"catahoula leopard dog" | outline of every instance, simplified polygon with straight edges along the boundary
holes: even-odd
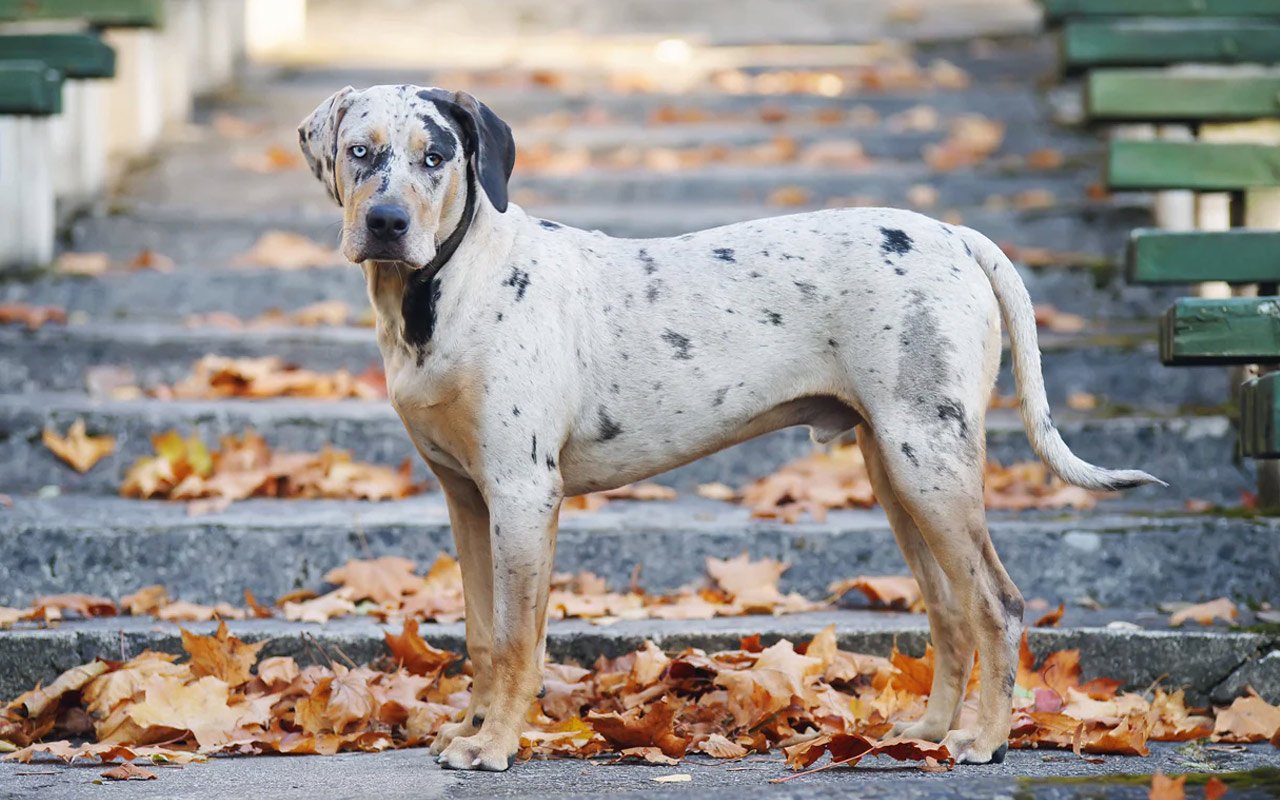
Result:
[[[894,734],[943,742],[960,763],[999,762],[1006,752],[1023,601],[989,539],[984,507],[985,413],[1001,359],[1001,319],[1008,331],[1024,426],[1035,452],[1065,481],[1089,489],[1116,490],[1159,481],[1141,470],[1106,470],[1075,457],[1054,426],[1044,388],[1032,303],[1012,263],[990,240],[970,229],[898,209],[841,209],[763,219],[663,239],[620,239],[531,216],[507,198],[516,149],[508,124],[467,93],[405,85],[339,90],[300,125],[300,143],[309,165],[343,210],[342,252],[365,271],[391,403],[445,493],[464,581],[467,650],[475,673],[470,705],[432,744],[439,762],[450,768],[503,770],[512,765],[527,712],[540,689],[549,585],[562,498],[641,480],[756,436],[789,426],[808,425],[819,443],[855,430],[875,491],[925,599],[937,662],[926,713]],[[975,648],[981,664],[978,716],[972,728],[957,728]]]

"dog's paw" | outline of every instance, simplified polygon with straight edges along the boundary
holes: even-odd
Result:
[[[459,721],[443,725],[430,746],[430,752],[434,755],[439,755],[456,739],[471,736],[478,732],[479,727],[473,723],[475,719],[469,714]]]
[[[486,771],[505,771],[514,764],[516,751],[495,735],[487,734],[483,730],[473,735],[454,739],[437,757],[437,762],[447,769],[481,770]]]
[[[889,734],[889,738],[907,738],[935,742],[940,742],[945,738],[948,732],[948,725],[944,723],[936,723],[926,718],[918,720],[898,723],[894,725]]]
[[[983,733],[960,729],[949,732],[941,742],[945,746],[958,764],[999,764],[1003,762],[1008,749],[1008,742],[1003,738],[984,743],[984,738]]]

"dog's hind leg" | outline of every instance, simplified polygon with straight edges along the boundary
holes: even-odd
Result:
[[[857,441],[863,453],[870,479],[877,499],[887,515],[893,532],[908,565],[921,588],[930,624],[930,635],[935,652],[934,672],[926,712],[921,719],[895,725],[891,735],[935,741],[941,741],[958,722],[975,650],[967,616],[958,606],[947,576],[929,549],[916,523],[903,507],[886,473],[878,442],[867,424],[857,427]]]
[[[456,738],[473,735],[479,730],[486,714],[492,681],[491,657],[493,645],[493,564],[490,546],[490,523],[488,506],[475,484],[469,479],[444,468],[433,467],[445,494],[455,544],[463,577],[467,653],[473,670],[470,702],[458,721],[443,726],[432,743],[431,752],[438,755]]]
[[[440,764],[457,769],[504,770],[513,764],[528,711],[541,687],[543,665],[538,661],[545,648],[546,614],[561,497],[558,485],[545,478],[527,481],[504,475],[500,490],[489,492],[493,570],[493,637],[491,669],[484,724],[474,734],[454,739],[439,755]]]
[[[974,730],[952,730],[943,741],[960,763],[1000,762],[1007,750],[1023,605],[1022,597],[1006,573],[989,539],[983,496],[983,446],[965,439],[984,429],[980,412],[959,440],[944,436],[920,437],[914,446],[907,439],[916,436],[909,413],[878,426],[880,461],[900,505],[914,521],[923,541],[947,579],[947,604],[966,618],[965,633],[977,642],[981,674],[978,721]],[[884,431],[905,432],[900,440],[890,441]],[[871,415],[872,426],[885,422],[884,418]]]

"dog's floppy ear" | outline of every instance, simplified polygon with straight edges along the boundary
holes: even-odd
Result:
[[[495,209],[500,212],[505,212],[508,205],[507,185],[514,166],[516,150],[510,127],[490,109],[468,93],[459,91],[454,94],[454,103],[459,112],[458,121],[468,139],[467,146],[468,154],[472,157],[478,180]]]
[[[298,129],[300,148],[312,172],[326,187],[331,197],[341,206],[342,200],[337,185],[336,173],[338,132],[342,119],[350,105],[354,88],[348,85],[323,101],[300,125]]]

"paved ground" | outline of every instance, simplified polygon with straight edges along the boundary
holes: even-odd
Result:
[[[424,750],[313,758],[292,757],[224,758],[179,769],[157,769],[158,780],[100,787],[91,786],[101,767],[36,764],[22,766],[0,765],[0,798],[71,799],[105,793],[134,800],[202,800],[213,797],[256,797],[284,800],[495,798],[695,797],[728,799],[749,796],[773,799],[861,797],[912,800],[979,797],[1057,800],[1071,798],[1146,798],[1151,774],[1158,769],[1168,773],[1218,774],[1230,784],[1229,799],[1280,797],[1280,757],[1270,745],[1214,748],[1156,745],[1150,758],[1107,757],[1101,764],[1088,763],[1067,752],[1012,751],[1002,766],[962,767],[944,774],[927,774],[885,759],[871,760],[855,769],[834,769],[775,785],[769,781],[792,774],[777,757],[754,757],[733,763],[693,757],[675,767],[576,761],[542,761],[520,764],[505,774],[451,772],[438,768]],[[688,774],[689,782],[661,783],[655,778]],[[1188,796],[1198,797],[1198,790],[1189,785]]]
[[[254,66],[240,85],[202,104],[191,127],[175,132],[98,212],[74,221],[67,245],[127,260],[146,246],[175,260],[173,272],[130,271],[90,279],[45,275],[0,282],[0,299],[68,307],[72,327],[0,331],[0,491],[15,497],[13,510],[0,509],[0,605],[18,605],[40,594],[77,590],[117,594],[160,581],[185,600],[237,602],[246,587],[265,599],[297,586],[318,587],[325,570],[351,557],[397,552],[425,562],[450,543],[439,496],[377,506],[351,502],[250,502],[209,517],[188,517],[182,507],[115,498],[123,471],[157,433],[173,426],[212,437],[253,425],[277,446],[311,450],[334,443],[367,460],[394,463],[410,453],[401,426],[384,402],[105,402],[84,392],[86,368],[128,365],[143,384],[174,381],[203,353],[280,356],[308,368],[361,370],[376,356],[369,328],[234,330],[183,324],[188,314],[226,311],[245,318],[337,298],[364,314],[366,288],[350,266],[292,271],[229,267],[265,230],[284,229],[332,244],[339,215],[304,168],[259,174],[234,166],[275,146],[292,153],[296,121],[340,86],[407,81],[470,89],[509,120],[525,153],[512,186],[513,198],[537,215],[622,236],[660,236],[756,217],[835,205],[889,204],[962,220],[1011,248],[1035,301],[1085,317],[1083,332],[1044,333],[1046,381],[1067,441],[1087,458],[1118,465],[1138,462],[1175,485],[1170,491],[1142,490],[1083,514],[992,515],[994,540],[1026,595],[1071,604],[1062,629],[1035,632],[1035,648],[1080,647],[1087,670],[1143,687],[1159,676],[1219,700],[1251,686],[1280,699],[1280,655],[1273,630],[1168,632],[1156,604],[1226,595],[1242,603],[1280,602],[1277,525],[1236,515],[1185,514],[1190,498],[1235,505],[1253,480],[1236,463],[1222,370],[1163,370],[1155,357],[1152,320],[1178,291],[1126,286],[1115,268],[1129,229],[1150,222],[1148,197],[1096,195],[1103,151],[1096,132],[1061,127],[1054,119],[1072,104],[1047,100],[1042,80],[1056,71],[1053,41],[1033,34],[1038,17],[1031,0],[865,0],[851,13],[848,0],[544,1],[452,0],[432,4],[431,15],[401,0],[314,0],[310,42],[283,68]],[[326,758],[219,759],[125,786],[93,787],[99,768],[0,764],[0,797],[71,798],[107,791],[132,798],[594,797],[602,794],[717,797],[1145,797],[1147,779],[1115,782],[1111,776],[1154,772],[1237,773],[1230,797],[1280,796],[1280,752],[1271,747],[1189,749],[1159,745],[1153,757],[1088,763],[1064,753],[1013,752],[1004,765],[930,775],[880,764],[770,785],[784,770],[775,758],[729,763],[694,760],[675,768],[540,761],[501,776],[441,773],[421,751]],[[597,571],[619,586],[640,563],[648,586],[664,590],[700,579],[704,556],[766,555],[792,561],[784,586],[819,598],[833,578],[903,571],[881,512],[835,513],[827,523],[750,521],[745,511],[687,496],[672,504],[617,504],[565,520],[559,566]],[[924,646],[920,616],[855,612],[673,624],[553,625],[551,651],[583,660],[652,638],[670,647],[726,645],[747,632],[801,639],[834,621],[845,645],[876,652]],[[0,633],[0,695],[11,694],[78,662],[125,647],[177,648],[175,629],[144,620],[112,620]],[[663,476],[687,495],[701,481],[744,483],[811,449],[803,430],[768,436]],[[40,446],[40,430],[78,418],[119,437],[119,452],[84,476],[74,475]],[[1004,122],[1004,141],[990,160],[941,172],[922,157],[975,115]],[[381,630],[365,619],[339,621],[317,632],[359,657],[378,654]],[[1004,462],[1030,456],[1019,421],[999,412],[991,417],[990,452]],[[834,168],[768,152],[845,147],[858,142],[868,163]],[[299,650],[303,627],[247,621],[234,627],[247,638],[274,637],[271,653]],[[735,163],[671,164],[672,153],[694,147],[767,154]],[[788,76],[827,73],[841,81],[837,91],[793,87]],[[460,625],[430,627],[436,643],[460,646]],[[1063,407],[1080,391],[1098,395],[1092,412]],[[229,115],[243,126],[233,137],[217,130]],[[691,775],[688,784],[653,781],[671,772]],[[779,189],[803,201],[779,203]]]

